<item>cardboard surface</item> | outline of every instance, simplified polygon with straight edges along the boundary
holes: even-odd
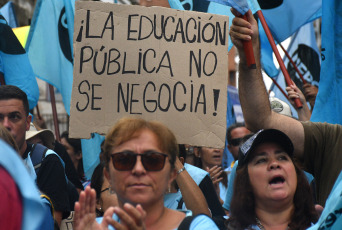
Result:
[[[77,1],[75,7],[74,56],[74,77],[72,94],[70,124],[70,137],[89,138],[92,131],[103,135],[121,118],[126,116],[141,117],[147,120],[158,120],[167,125],[175,134],[179,143],[184,143],[193,145],[224,148],[226,125],[228,60],[228,17],[224,16],[187,11],[179,11],[168,8],[110,4],[111,3]]]

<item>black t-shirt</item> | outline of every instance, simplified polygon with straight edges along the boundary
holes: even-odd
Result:
[[[48,196],[52,200],[54,207],[56,211],[66,212],[70,212],[69,197],[68,199],[67,185],[64,168],[59,158],[54,154],[48,154],[43,160],[37,175],[37,185],[40,191]],[[23,159],[27,158],[27,157],[30,152],[32,148],[32,144],[27,143],[27,148],[23,156]]]

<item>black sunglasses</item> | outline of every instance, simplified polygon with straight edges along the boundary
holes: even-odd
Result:
[[[113,165],[116,170],[121,171],[128,171],[133,169],[136,163],[138,155],[139,157],[140,155],[142,164],[147,171],[159,171],[163,169],[165,164],[165,160],[168,155],[163,153],[161,153],[154,151],[147,151],[142,154],[138,154],[131,151],[122,151],[124,152],[119,152],[111,154],[112,160]]]
[[[234,138],[236,139],[231,139],[230,143],[228,143],[234,146],[239,146],[243,138]]]

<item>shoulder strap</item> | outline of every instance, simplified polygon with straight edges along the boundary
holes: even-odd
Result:
[[[54,217],[54,207],[52,202],[49,196],[48,196],[44,194],[40,194],[40,198],[42,199],[43,203],[45,203],[49,205],[52,217],[53,215]]]
[[[48,148],[40,144],[36,143],[37,144],[33,144],[32,147],[30,154],[30,157],[35,170],[37,174],[41,165],[42,161],[43,160],[48,149]]]
[[[184,218],[180,225],[179,224],[178,230],[189,230],[191,223],[194,218],[196,218],[196,216],[188,216]]]
[[[178,203],[177,209],[181,210],[183,206],[184,201],[183,198],[182,196]]]

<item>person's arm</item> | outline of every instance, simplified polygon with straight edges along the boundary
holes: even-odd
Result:
[[[307,102],[304,95],[298,87],[294,84],[287,87],[286,86],[286,90],[288,94],[289,100],[292,105],[296,110],[298,114],[298,119],[301,121],[309,121],[311,117],[311,112],[307,104]],[[294,99],[297,99],[295,98],[299,98],[303,106],[301,109],[297,109],[295,105]]]
[[[269,102],[267,91],[261,74],[260,51],[259,44],[257,23],[250,10],[247,13],[248,22],[238,17],[234,17],[230,32],[231,40],[237,48],[240,57],[239,70],[239,97],[245,121],[248,129],[255,132],[261,129],[267,129],[272,128],[280,130],[287,134],[292,141],[295,147],[295,154],[300,157],[302,156],[304,148],[304,129],[300,122],[292,118],[272,112]],[[257,69],[248,69],[242,43],[243,40],[247,41],[252,40]],[[237,11],[233,10],[234,15],[240,15]]]
[[[224,173],[221,167],[219,166],[214,166],[211,168],[207,167],[206,171],[209,173],[210,177],[211,178],[215,189],[218,197],[221,204],[222,204],[225,202],[221,199],[220,194],[220,188],[219,183],[223,180],[222,173]]]
[[[215,190],[214,186],[211,179],[209,175],[206,175],[203,179],[199,185],[199,187],[204,195],[208,205],[211,212],[212,217],[223,217],[225,214],[224,210],[221,203],[220,202]]]
[[[176,181],[180,190],[181,191],[184,202],[187,208],[188,209],[192,211],[194,215],[201,214],[205,214],[209,216],[211,216],[206,200],[201,190],[194,181],[186,170],[184,170],[177,175]],[[178,157],[177,158],[175,164],[175,168],[177,172],[183,168],[184,167],[182,163],[180,161]]]

